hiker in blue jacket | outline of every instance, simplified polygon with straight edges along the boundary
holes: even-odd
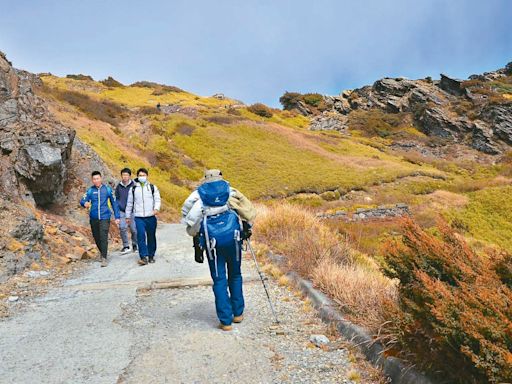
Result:
[[[120,212],[120,223],[119,228],[123,246],[121,253],[126,253],[130,251],[128,232],[129,231],[131,235],[132,251],[137,252],[137,234],[135,220],[126,220],[126,210],[128,197],[131,189],[135,184],[131,177],[132,171],[128,168],[121,169],[121,181],[116,185],[115,194]]]
[[[93,236],[101,255],[101,267],[107,267],[108,237],[110,225],[111,209],[108,205],[109,201],[114,212],[115,222],[119,225],[120,214],[118,205],[112,189],[108,186],[102,183],[102,174],[98,171],[94,171],[91,175],[93,186],[90,187],[83,196],[80,202],[81,206],[89,209],[90,223]]]

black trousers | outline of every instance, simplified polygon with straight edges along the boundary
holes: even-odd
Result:
[[[102,258],[107,258],[108,248],[108,237],[110,225],[110,219],[104,219],[100,220],[96,219],[90,219],[91,230],[96,244],[100,252]]]

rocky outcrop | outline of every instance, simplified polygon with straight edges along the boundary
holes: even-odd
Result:
[[[445,91],[453,95],[460,96],[464,95],[465,91],[465,89],[462,85],[463,81],[458,79],[448,77],[447,75],[441,74],[441,79],[439,83],[439,87]]]
[[[66,176],[67,163],[70,156],[75,132],[63,126],[50,115],[43,101],[33,93],[32,87],[39,85],[37,77],[26,72],[14,70],[10,62],[1,53],[0,58],[0,148],[1,152],[0,167],[3,177],[0,183],[0,189],[8,195],[22,197],[40,206],[44,206],[54,202],[61,193]]]
[[[504,92],[497,89],[496,83],[502,81],[505,86],[512,81],[512,62],[499,70],[471,76],[472,82],[457,79],[441,74],[441,80],[433,80],[429,78],[414,80],[403,78],[385,78],[378,80],[372,85],[344,92],[337,96],[325,96],[324,101],[329,109],[311,118],[310,130],[337,130],[350,131],[350,116],[353,111],[378,109],[386,113],[393,114],[399,113],[408,115],[415,126],[426,135],[441,138],[446,144],[453,143],[466,145],[485,153],[495,155],[509,150],[508,146],[512,145],[512,99],[500,95]],[[296,105],[296,110],[307,116],[312,114],[311,109],[303,110]],[[339,118],[335,118],[333,113],[338,114]]]
[[[471,146],[479,151],[493,155],[499,154],[500,150],[498,146],[494,143],[494,134],[492,129],[488,125],[481,121],[473,121],[472,139]]]
[[[507,144],[512,145],[512,102],[511,104],[497,105],[489,105],[483,108],[481,115],[481,119],[482,118],[489,122],[492,127],[494,134],[499,138],[507,143]]]
[[[37,217],[38,207],[46,207],[57,201],[62,202],[64,185],[67,178],[72,147],[75,135],[74,130],[61,125],[49,112],[45,102],[34,93],[33,89],[42,85],[41,81],[37,76],[25,71],[15,70],[5,56],[0,53],[0,172],[3,176],[0,180],[0,282],[4,282],[12,275],[20,272],[34,262],[38,262],[50,254],[48,239],[44,237],[44,228]]]
[[[346,116],[334,113],[324,112],[323,114],[315,116],[310,123],[309,129],[315,131],[324,130],[333,131],[337,131],[346,134],[348,127],[348,120]]]
[[[323,213],[318,215],[319,218],[324,219],[339,219],[346,222],[350,222],[374,220],[379,220],[396,218],[410,215],[410,211],[407,204],[399,203],[393,206],[380,206],[376,208],[359,208],[351,214],[341,210],[333,213]]]

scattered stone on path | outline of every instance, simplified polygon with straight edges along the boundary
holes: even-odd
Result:
[[[19,300],[19,296],[9,296],[8,301],[11,302],[17,302]]]
[[[310,342],[318,347],[321,347],[326,345],[330,343],[330,340],[324,335],[311,335],[310,338]]]

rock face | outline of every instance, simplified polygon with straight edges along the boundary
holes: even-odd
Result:
[[[43,101],[33,93],[32,86],[38,86],[40,80],[35,76],[24,71],[16,71],[4,55],[0,53],[0,148],[1,152],[0,167],[3,176],[0,187],[3,193],[14,197],[19,196],[40,206],[45,206],[55,201],[62,192],[64,182],[66,177],[67,163],[70,156],[75,132],[57,122],[49,113]]]
[[[309,129],[314,131],[323,130],[327,130],[338,131],[342,133],[347,133],[348,123],[346,116],[334,113],[324,112],[323,114],[313,117],[310,124]]]
[[[367,111],[377,109],[389,114],[401,113],[410,115],[414,126],[427,135],[441,138],[447,143],[455,143],[467,145],[487,154],[495,155],[510,150],[509,146],[512,145],[512,95],[502,95],[505,91],[499,90],[496,84],[501,82],[506,88],[512,81],[512,61],[502,69],[492,72],[470,76],[470,81],[464,81],[441,74],[441,80],[424,79],[412,80],[401,78],[385,78],[378,80],[372,85],[344,92],[337,96],[324,96],[324,101],[329,109],[311,118],[310,130],[340,130],[346,132],[350,132],[350,115],[355,110]],[[294,109],[306,116],[311,116],[311,110],[302,108],[298,105],[293,105]]]
[[[0,180],[0,283],[5,281],[11,276],[22,271],[28,266],[51,254],[44,236],[44,228],[37,216],[38,207],[46,207],[57,201],[62,202],[64,184],[67,178],[70,158],[75,132],[57,122],[49,112],[44,101],[33,92],[33,87],[42,86],[41,80],[37,76],[24,71],[15,70],[4,55],[0,53],[0,172],[3,176]]]

